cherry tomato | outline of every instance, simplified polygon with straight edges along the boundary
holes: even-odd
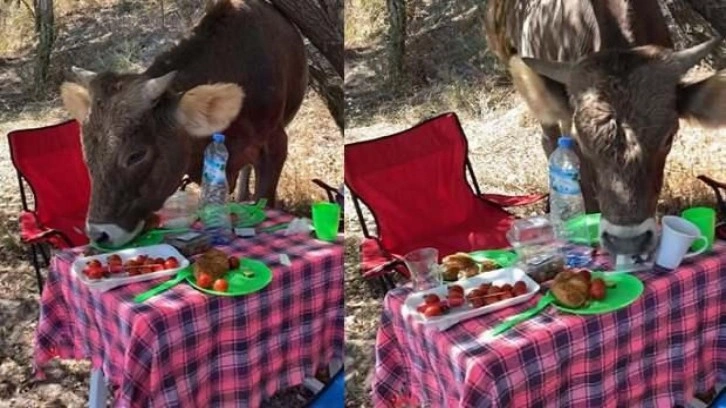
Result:
[[[512,293],[515,297],[523,295],[527,293],[527,290],[526,285],[524,286],[518,286],[513,289]]]
[[[514,284],[513,289],[515,290],[519,290],[520,292],[523,288],[526,293],[527,286],[526,288],[526,284],[522,281],[518,281]]]
[[[449,306],[453,308],[462,306],[464,303],[464,297],[459,297],[451,296],[448,298],[448,302]]]
[[[164,265],[165,261],[163,258],[159,257],[158,257],[154,259],[154,263],[160,265]]]
[[[97,259],[95,259],[88,262],[87,261],[87,266],[90,267],[102,267],[102,263]]]
[[[220,278],[215,281],[213,285],[213,290],[219,292],[227,292],[228,290],[228,282],[224,279]]]
[[[228,258],[228,266],[230,270],[235,270],[239,268],[240,267],[240,263],[239,258],[232,256]]]
[[[431,304],[436,304],[440,302],[440,298],[435,294],[429,294],[424,297],[426,304],[433,305]]]
[[[464,294],[464,290],[462,286],[458,285],[451,285],[453,286],[449,286],[448,289],[449,293],[455,293],[453,292]]]
[[[425,310],[428,306],[426,303],[423,303],[419,305],[416,310],[418,312],[423,314]]]
[[[151,267],[152,272],[163,271],[165,268],[163,264],[154,263]]]
[[[200,273],[197,278],[197,285],[201,287],[206,289],[211,287],[213,283],[211,275],[207,273]]]
[[[116,274],[124,272],[124,267],[119,263],[109,263],[109,266],[108,266],[110,274]]]
[[[100,279],[104,277],[104,273],[103,269],[99,266],[93,266],[88,268],[86,273],[88,278],[91,279],[95,280]]]
[[[443,313],[441,306],[442,305],[436,304],[429,304],[424,311],[424,315],[427,317],[433,317],[442,315]]]
[[[605,298],[606,290],[605,282],[601,279],[597,278],[593,279],[590,285],[589,294],[591,298],[597,300],[601,300]]]
[[[142,267],[140,268],[142,274],[146,274],[151,272],[154,271],[154,266],[155,264],[153,260],[147,258],[143,263]]]
[[[177,259],[173,257],[168,257],[164,263],[165,270],[166,269],[175,269],[179,267],[179,263]]]
[[[506,292],[510,292],[512,289],[512,285],[508,283],[502,286],[502,291]]]
[[[121,258],[118,254],[114,254],[109,256],[108,255],[107,262],[109,265],[114,264],[122,264],[122,262],[123,262]]]

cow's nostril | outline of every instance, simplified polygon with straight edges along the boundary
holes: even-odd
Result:
[[[103,232],[102,231],[98,237],[97,236],[96,242],[99,243],[104,243],[108,241],[110,237],[109,236],[107,233]]]

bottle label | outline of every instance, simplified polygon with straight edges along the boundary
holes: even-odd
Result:
[[[564,169],[554,166],[549,166],[550,182],[550,186],[552,190],[561,195],[579,195],[581,192],[579,181],[579,175],[577,171],[573,169]]]
[[[211,157],[207,157],[205,160],[203,177],[203,181],[208,185],[223,184],[226,179],[225,166],[225,162],[219,158]]]

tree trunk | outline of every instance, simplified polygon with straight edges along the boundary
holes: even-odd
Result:
[[[717,30],[722,36],[726,36],[726,0],[712,0],[708,1],[700,0],[689,0],[686,2]]]
[[[670,29],[675,49],[681,49],[698,44],[713,38],[719,36],[719,32],[712,26],[710,22],[697,12],[684,0],[661,0],[660,3],[662,12]],[[706,58],[707,62],[711,64],[714,68],[719,69],[726,66],[726,44],[722,43]]]
[[[344,127],[344,96],[342,80],[334,71],[328,62],[311,46],[308,49],[309,61],[310,83],[313,88],[323,99],[335,122],[342,134]]]
[[[343,22],[342,18],[343,0],[269,0],[284,15],[298,27],[302,33],[321,53],[331,64],[338,76],[343,77],[344,68],[343,45]]]
[[[36,22],[36,29],[39,41],[36,56],[36,63],[34,77],[35,93],[41,93],[47,81],[50,64],[50,59],[55,38],[54,15],[53,4],[53,0],[34,0]]]
[[[406,37],[406,0],[386,0],[387,6],[389,25],[388,39],[389,47],[389,56],[388,54],[389,69],[393,77],[394,81],[402,76],[404,72],[405,49]]]

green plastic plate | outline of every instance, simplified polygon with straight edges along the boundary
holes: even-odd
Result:
[[[241,228],[251,227],[261,223],[267,218],[264,209],[258,206],[235,203],[228,204],[230,212],[235,214],[238,216],[238,220],[234,227]]]
[[[123,246],[119,247],[112,247],[106,246],[92,242],[88,244],[95,249],[102,252],[111,252],[125,249],[145,247],[159,244],[163,241],[165,232],[167,231],[153,230],[145,233],[137,237],[137,238]]]
[[[625,273],[612,273],[592,272],[592,277],[601,277],[607,282],[615,283],[615,287],[606,289],[606,297],[600,301],[590,301],[589,305],[583,308],[576,309],[572,309],[559,305],[555,302],[553,302],[554,307],[566,312],[574,314],[589,315],[603,314],[618,310],[628,306],[640,297],[644,290],[644,286],[641,280],[633,275]]]
[[[506,268],[512,266],[517,262],[518,256],[514,251],[504,250],[482,250],[480,251],[471,252],[470,255],[475,261],[480,262],[487,260],[491,261],[497,264],[502,268]]]
[[[586,245],[597,245],[599,242],[599,229],[601,217],[601,213],[595,213],[593,214],[588,214],[572,219],[566,223],[566,227],[570,233],[572,231],[582,231],[583,226],[586,226],[588,233],[587,237],[582,236],[571,240],[575,243]]]
[[[199,287],[196,283],[196,279],[193,274],[187,277],[189,284],[198,290],[212,295],[233,297],[238,296],[242,296],[257,292],[265,288],[272,280],[272,272],[268,266],[259,261],[244,258],[240,260],[240,268],[229,271],[225,276],[228,283],[228,292],[220,292]]]

